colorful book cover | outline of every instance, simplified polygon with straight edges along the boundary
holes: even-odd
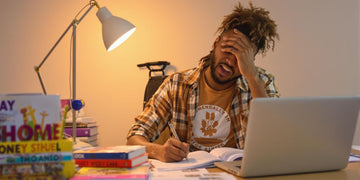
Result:
[[[43,141],[33,141],[13,142],[4,142],[0,143],[0,154],[11,154],[30,153],[38,153],[51,152],[68,151],[72,151],[73,149],[73,142],[69,140],[63,139],[59,140]]]
[[[75,159],[75,163],[80,167],[117,167],[130,168],[138,166],[148,161],[148,156],[146,153],[144,154],[131,159]]]
[[[72,156],[72,151],[64,151],[62,152],[42,153],[21,154],[1,154],[0,157],[0,165],[22,164],[35,163],[40,163],[55,162],[66,161],[70,161],[73,159]]]
[[[149,164],[150,163],[145,163],[137,167],[131,168],[113,168],[93,167],[83,167],[78,170],[75,175],[75,176],[70,179],[71,180],[93,179],[134,179],[145,180],[149,178],[150,169]]]
[[[58,95],[23,94],[0,94],[0,142],[28,141],[57,140],[61,138],[61,120],[60,99]]]
[[[97,127],[92,127],[90,128],[76,128],[76,136],[82,137],[86,137],[93,136],[97,134],[98,134]],[[73,135],[73,129],[71,128],[65,128],[65,133],[71,136]]]
[[[146,151],[145,146],[135,145],[120,145],[118,146],[98,147],[90,147],[74,151],[73,154],[74,159],[131,159],[135,157],[139,156],[145,153]]]
[[[5,165],[0,165],[0,179],[15,179],[13,178],[22,179],[28,179],[28,177],[35,176],[46,176],[51,175],[55,177],[62,177],[61,179],[69,178],[75,175],[75,165],[74,161],[63,161],[65,162],[47,163],[35,163],[27,164]]]

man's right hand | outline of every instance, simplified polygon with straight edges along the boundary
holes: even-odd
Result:
[[[127,145],[144,145],[149,156],[149,158],[157,159],[164,162],[171,162],[180,161],[187,157],[187,156],[189,152],[189,144],[180,141],[174,138],[169,138],[163,145],[152,143],[148,141],[143,137],[138,135],[137,135],[130,137],[127,142]]]
[[[164,162],[169,162],[180,161],[187,157],[187,156],[189,152],[189,144],[180,141],[174,138],[169,138],[165,143],[160,149],[159,156],[158,155],[157,159]]]

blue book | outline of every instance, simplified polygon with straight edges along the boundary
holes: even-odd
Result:
[[[40,153],[36,153],[16,154],[1,154],[0,157],[0,165],[23,164],[40,163],[58,162],[65,161],[69,161],[73,160],[71,151],[65,151],[61,152],[60,150],[60,152]]]
[[[73,158],[76,159],[131,159],[135,157],[139,156],[145,153],[146,152],[145,147],[146,146],[132,145],[121,145],[119,146],[98,147],[89,147],[74,151],[73,154]]]

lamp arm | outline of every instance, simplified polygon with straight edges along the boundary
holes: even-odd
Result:
[[[39,80],[41,84],[41,85],[44,95],[47,95],[44,84],[43,83],[39,70],[38,68],[37,70],[35,70],[39,79]]]
[[[40,69],[50,55],[57,46],[59,43],[67,33],[70,29],[70,28],[75,26],[79,24],[80,22],[88,13],[93,7],[94,6],[99,7],[98,3],[94,0],[91,0],[90,2],[90,6],[78,21],[76,18],[75,18],[66,29],[64,32],[56,42],[54,45],[47,54],[44,58],[39,65],[34,67],[35,71],[37,74],[43,90],[43,92],[45,95],[47,94],[45,88],[45,87],[40,74]]]

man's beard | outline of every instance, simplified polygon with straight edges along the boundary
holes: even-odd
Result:
[[[234,81],[236,81],[237,78],[241,76],[241,75],[228,79],[222,80],[216,76],[215,71],[216,70],[215,59],[214,50],[212,53],[211,51],[210,60],[210,68],[211,76],[214,81],[219,84],[224,84]],[[219,65],[221,64],[217,64],[217,66]]]

